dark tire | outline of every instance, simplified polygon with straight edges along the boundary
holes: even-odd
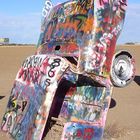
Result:
[[[117,55],[113,61],[112,67],[111,70],[111,79],[114,86],[120,87],[124,87],[131,83],[133,81],[135,74],[135,67],[133,58],[132,58],[125,54],[119,54],[121,55]]]

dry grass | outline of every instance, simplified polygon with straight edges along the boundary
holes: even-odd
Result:
[[[47,133],[45,138],[43,139],[46,140],[60,140],[62,135],[63,130],[63,126],[58,124],[53,123],[49,125],[51,126],[50,127],[48,133]]]
[[[117,139],[125,136],[129,134],[129,130],[125,128],[120,127],[118,123],[115,123],[111,124],[107,126],[106,127],[104,133],[103,139],[106,140]]]

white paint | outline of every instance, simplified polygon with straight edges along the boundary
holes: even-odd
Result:
[[[47,17],[49,13],[53,6],[52,2],[50,1],[52,0],[46,0],[45,5],[42,11],[42,15],[45,19],[46,15]]]

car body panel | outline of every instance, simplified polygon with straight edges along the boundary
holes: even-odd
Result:
[[[48,128],[48,123],[51,117],[57,117],[65,120],[64,128],[62,136],[62,140],[73,139],[81,139],[98,140],[102,139],[107,115],[111,99],[112,91],[113,87],[110,80],[110,73],[117,39],[121,31],[125,16],[125,10],[127,5],[127,1],[117,0],[78,0],[68,1],[53,7],[53,5],[50,0],[47,0],[43,9],[43,14],[40,37],[38,43],[35,55],[28,57],[24,62],[17,74],[6,110],[2,122],[2,130],[10,133],[15,140],[41,140],[45,129],[45,124]],[[58,112],[56,116],[52,116],[57,112]],[[58,106],[60,110],[56,110]],[[61,95],[64,98],[60,99]]]
[[[64,3],[54,6],[48,15],[42,22],[42,32],[40,36],[37,53],[42,54],[48,54],[59,55],[64,57],[67,56],[71,56],[78,57],[78,63],[77,67],[80,72],[84,71],[93,73],[101,76],[108,77],[110,72],[110,68],[112,63],[113,55],[115,51],[116,46],[116,42],[122,28],[125,16],[125,10],[127,5],[126,1],[106,0],[107,1],[99,0],[75,0],[71,1],[68,1]],[[56,49],[58,45],[60,49]]]

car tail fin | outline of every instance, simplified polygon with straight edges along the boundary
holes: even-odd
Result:
[[[45,1],[42,11],[41,25],[41,31],[40,36],[38,41],[37,48],[38,48],[41,43],[41,41],[42,39],[41,40],[43,33],[44,29],[43,31],[44,28],[45,20],[48,16],[50,12],[53,7],[53,3],[52,0],[43,0]]]

